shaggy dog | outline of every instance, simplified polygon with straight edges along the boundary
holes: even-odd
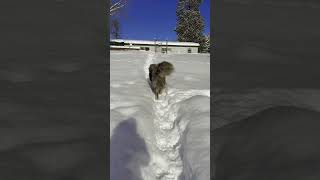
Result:
[[[155,97],[158,101],[159,97],[159,94],[161,94],[164,88],[165,90],[166,86],[166,76],[170,75],[174,70],[174,68],[172,64],[168,62],[164,61],[158,64],[151,64],[149,67],[149,73],[150,85],[152,90],[155,95]]]

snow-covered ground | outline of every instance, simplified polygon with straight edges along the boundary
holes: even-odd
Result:
[[[111,51],[110,66],[110,110],[111,120],[110,124],[111,158],[111,180],[189,180],[193,179],[210,180],[210,59],[209,54],[158,54],[143,52],[127,52]],[[175,71],[171,76],[167,77],[168,89],[168,93],[161,95],[159,100],[154,100],[154,96],[148,84],[148,68],[151,63],[158,63],[162,61],[167,61],[172,63],[175,67]]]

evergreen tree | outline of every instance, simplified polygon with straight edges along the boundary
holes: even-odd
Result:
[[[206,52],[210,52],[210,33],[206,36],[205,37],[205,42],[203,51]]]
[[[203,35],[204,27],[204,20],[200,13],[200,5],[202,1],[203,0],[178,0],[178,4],[176,12],[177,17],[177,21],[176,32],[178,37],[178,41],[192,42],[196,42],[200,44],[200,46],[199,51],[203,51],[205,44],[205,36]]]

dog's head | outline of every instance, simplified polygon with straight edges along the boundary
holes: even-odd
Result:
[[[174,70],[174,68],[172,64],[166,61],[164,61],[158,64],[158,68],[159,74],[162,74],[164,76],[170,75]]]
[[[151,64],[149,67],[149,72],[152,72],[156,70],[157,69],[157,65],[155,64]]]

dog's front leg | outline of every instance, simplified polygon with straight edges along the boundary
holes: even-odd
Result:
[[[165,90],[166,96],[165,97],[167,100],[168,92],[168,87],[166,85]]]
[[[168,95],[168,87],[165,88],[166,95]]]

